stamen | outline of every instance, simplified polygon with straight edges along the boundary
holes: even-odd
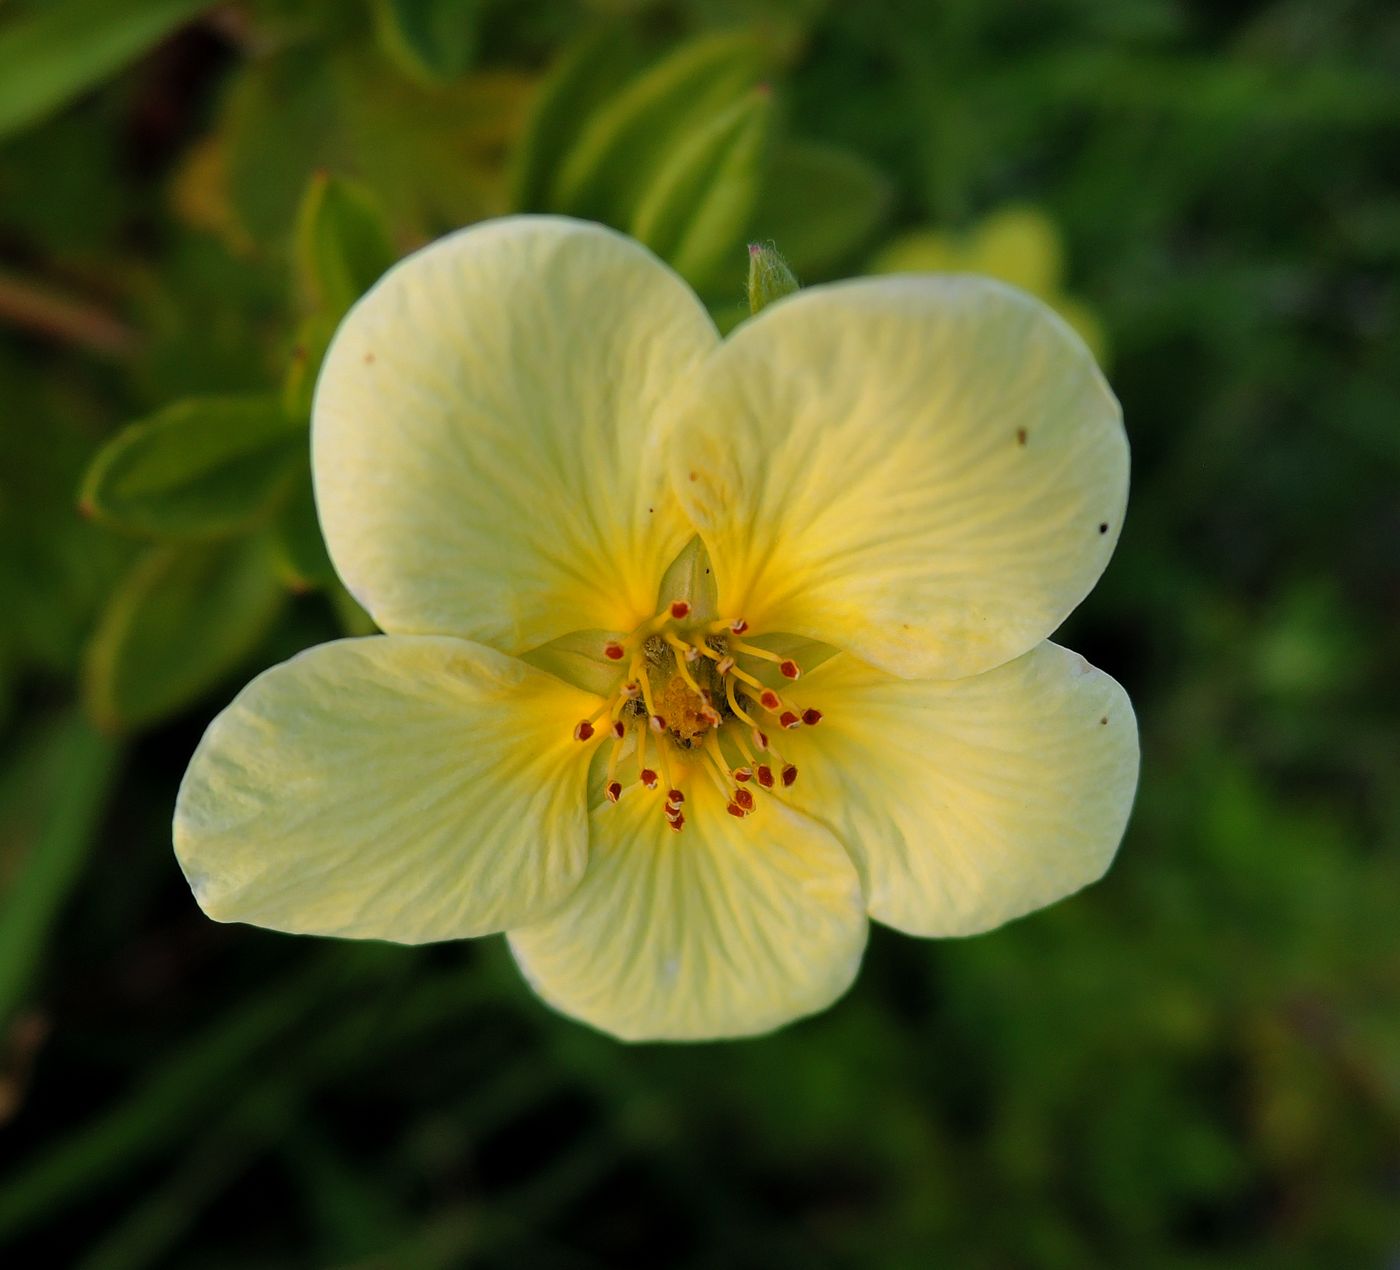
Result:
[[[752,779],[753,773],[749,767],[741,766],[733,770],[731,774],[735,781],[741,783],[746,783]]]
[[[771,713],[777,713],[782,707],[781,699],[776,692],[766,689],[760,693],[758,698],[760,705]]]
[[[761,750],[765,751],[769,749],[769,737],[755,724],[752,731],[752,738],[756,747]]]
[[[758,723],[739,705],[733,680],[726,676],[725,681],[726,697],[730,708],[737,718],[749,725],[757,732],[759,727]]]
[[[770,767],[766,764],[761,764],[756,768],[758,782],[760,786],[766,789],[771,789],[774,785],[774,776]]]
[[[664,734],[667,730],[667,722],[663,715],[653,714],[649,718],[649,724],[652,730],[658,734]]]
[[[625,654],[625,649],[623,645],[615,641],[610,641],[605,645],[604,654],[608,659],[616,661],[621,660]]]
[[[810,727],[815,726],[820,722],[823,717],[822,712],[814,708],[808,708],[803,713],[802,720],[805,725]]]
[[[581,720],[576,725],[573,732],[574,740],[581,742],[585,742],[593,737],[595,730],[592,724],[589,720]]]
[[[685,819],[684,815],[678,815],[673,819],[667,818],[668,825],[674,832],[680,832],[685,823]]]
[[[658,776],[655,771],[649,768],[642,768],[639,775],[640,782],[648,789],[656,789],[658,782]]]
[[[778,665],[780,672],[788,679],[795,680],[801,676],[801,669],[795,661],[780,654],[749,642],[736,640],[730,644],[733,651]]]
[[[685,799],[683,792],[678,789],[672,789],[668,792],[667,799],[668,804],[679,806],[680,804],[684,803]]]
[[[754,796],[751,790],[741,788],[734,791],[733,801],[747,812],[753,810],[754,804]]]
[[[619,781],[613,780],[606,787],[605,794],[609,801],[613,803],[617,803],[621,797],[622,787]]]
[[[676,600],[671,603],[669,607],[669,614],[672,619],[678,621],[684,620],[690,613],[690,604],[683,600]]]
[[[801,717],[791,710],[787,710],[782,713],[779,718],[779,722],[782,727],[786,729],[794,729],[800,726],[802,722]]]
[[[612,730],[616,738],[620,740],[626,737],[626,728],[620,719],[615,719],[612,724]]]
[[[736,803],[731,801],[727,806],[726,809],[729,814],[740,819],[744,818],[748,813],[740,806]]]
[[[677,657],[676,664],[677,672],[690,689],[700,696],[702,691],[691,673],[686,663],[693,659],[693,647],[671,633],[667,632],[664,637],[668,645],[683,655]]]
[[[797,767],[789,762],[782,770],[782,782],[785,788],[793,785],[797,779],[798,771]]]
[[[717,661],[715,669],[718,674],[722,676],[726,676],[733,672],[736,664],[733,656],[725,655]]]
[[[779,666],[780,672],[783,676],[791,680],[795,680],[799,678],[801,674],[801,669],[795,661],[789,658],[782,661]]]
[[[605,791],[609,801],[616,803],[620,798],[622,786],[616,779],[616,772],[624,747],[623,734],[619,733],[611,748],[605,779],[606,783]]]

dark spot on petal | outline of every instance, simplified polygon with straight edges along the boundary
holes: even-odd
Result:
[[[698,471],[692,470],[688,473],[690,482],[694,482],[698,481]]]
[[[363,363],[368,364],[375,362],[375,355],[373,351],[366,351],[363,357]]]
[[[1098,530],[1100,534],[1105,534],[1108,532],[1109,526],[1107,522],[1099,523]]]
[[[649,515],[654,513],[654,508],[652,507],[648,507],[648,511]]]
[[[1100,725],[1107,725],[1109,721],[1107,716],[1103,716],[1100,720]]]
[[[1018,428],[1016,434],[1017,442],[1019,446],[1023,447],[1027,444],[1028,434],[1026,428]]]

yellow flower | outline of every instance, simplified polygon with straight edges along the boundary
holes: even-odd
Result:
[[[871,266],[875,273],[928,272],[962,272],[982,274],[1012,284],[1043,300],[1074,328],[1102,366],[1107,366],[1108,340],[1100,318],[1086,303],[1065,293],[1065,250],[1058,230],[1053,221],[1036,207],[1013,203],[990,214],[964,234],[953,234],[931,229],[916,230],[896,238],[878,253]]]
[[[1119,685],[1045,638],[1090,590],[1111,555],[1125,509],[1128,457],[1118,406],[1082,343],[1037,302],[999,283],[960,276],[864,280],[808,290],[773,304],[723,342],[685,283],[638,245],[601,227],[553,217],[514,217],[453,234],[398,265],[347,317],[329,352],[314,404],[313,462],[319,511],[337,571],[387,634],[317,646],[257,677],[209,727],[182,785],[175,817],[176,853],[209,916],[297,932],[418,942],[503,932],[530,985],[556,1008],[623,1038],[702,1038],[759,1033],[830,1004],[854,978],[871,918],[919,935],[981,932],[1077,890],[1105,871],[1123,831],[1137,777],[1136,721]]]

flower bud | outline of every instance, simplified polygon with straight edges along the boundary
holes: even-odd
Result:
[[[751,314],[756,314],[765,306],[798,290],[799,284],[793,272],[783,257],[772,244],[750,243],[749,248],[748,297]]]

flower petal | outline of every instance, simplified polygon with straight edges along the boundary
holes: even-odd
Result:
[[[743,822],[726,815],[724,797],[704,779],[688,782],[685,827],[676,835],[664,823],[658,798],[635,787],[593,814],[590,865],[577,891],[553,917],[508,934],[512,951],[531,986],[553,1007],[624,1039],[704,1039],[759,1034],[828,1005],[846,990],[856,973],[867,935],[857,876],[846,853],[825,829],[766,797]]]
[[[829,824],[851,852],[862,878],[872,918],[915,935],[942,936],[977,933],[1053,902],[1100,878],[1112,860],[1128,819],[1138,774],[1138,739],[1133,709],[1122,687],[1074,653],[1046,641],[1024,656],[976,677],[945,682],[897,679],[842,655],[803,677],[804,696],[824,712],[819,726],[782,734],[784,755],[799,766],[800,778],[788,794],[794,805]]]
[[[719,339],[703,307],[680,279],[638,244],[599,226],[553,217],[511,217],[452,234],[401,262],[350,312],[332,344],[315,394],[313,460],[318,508],[332,559],[349,589],[382,628],[391,633],[453,634],[515,654],[578,629],[627,629],[654,612],[656,581],[692,534],[667,491],[654,430],[659,401]]]
[[[247,922],[285,931],[419,942],[477,935],[538,918],[556,907],[576,886],[587,860],[584,780],[589,752],[572,740],[572,726],[597,700],[521,662],[465,641],[436,637],[367,637],[317,646],[258,676],[210,725],[180,786],[174,824],[176,853],[202,909],[215,920]]]
[[[841,647],[898,675],[949,678],[980,672],[1022,654],[1050,633],[1088,592],[1105,567],[1117,539],[1127,494],[1128,453],[1118,405],[1080,339],[1042,304],[998,282],[965,276],[903,276],[814,288],[766,309],[723,344],[678,425],[673,453],[676,488],[711,553],[723,613],[744,616],[755,631],[785,631]]]

